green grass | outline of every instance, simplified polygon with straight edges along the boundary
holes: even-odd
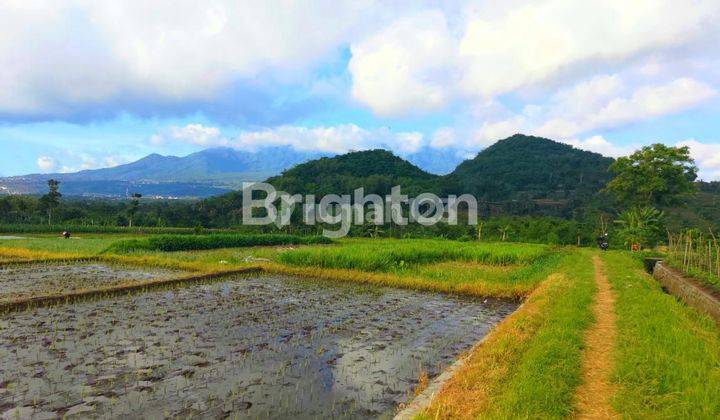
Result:
[[[551,276],[536,289],[520,309],[492,332],[483,345],[471,354],[466,365],[460,369],[436,398],[422,417],[434,419],[436,415],[467,418],[565,418],[572,414],[574,391],[580,382],[582,355],[585,331],[592,321],[592,300],[595,292],[594,271],[588,250],[565,253],[556,275]]]
[[[644,272],[641,263],[626,253],[610,252],[603,255],[605,270],[617,296],[616,304],[618,335],[615,376],[614,380],[619,384],[619,390],[612,403],[618,412],[629,418],[673,418],[714,419],[720,417],[720,333],[716,324],[707,317],[680,303],[673,297],[664,293],[656,282]]]
[[[317,236],[302,236],[279,234],[237,235],[223,234],[221,235],[169,235],[151,236],[146,238],[132,239],[116,242],[107,247],[106,252],[119,253],[143,251],[162,251],[167,252],[193,250],[202,250],[237,247],[245,247],[277,245],[322,244],[328,244],[333,242],[325,237]]]
[[[395,240],[369,241],[365,240],[347,241],[340,247],[318,249],[308,248],[285,252],[278,257],[279,262],[292,265],[336,269],[349,269],[386,272],[409,267],[455,260],[494,265],[528,264],[548,253],[549,247],[542,245],[524,244],[460,242],[443,240],[407,240]]]
[[[35,237],[24,239],[0,240],[0,247],[21,248],[36,251],[42,251],[68,253],[96,254],[101,252],[116,242],[126,239],[126,237],[105,235],[101,236],[96,235],[92,237],[76,237],[73,239],[65,239],[56,236],[50,237]]]
[[[490,417],[503,418],[565,418],[572,412],[574,391],[579,384],[585,331],[592,321],[592,299],[595,291],[594,270],[587,251],[570,256],[560,270],[565,278],[564,285],[560,286],[553,298],[542,325],[530,341],[521,359],[517,361],[517,371],[509,380],[490,411]]]

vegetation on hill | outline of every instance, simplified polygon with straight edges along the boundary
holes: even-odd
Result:
[[[608,170],[613,160],[598,154],[576,149],[568,145],[537,137],[518,134],[498,142],[484,150],[475,157],[460,164],[448,177],[448,188],[472,194],[480,199],[490,201],[546,199],[553,200],[587,199],[601,189],[612,178]]]
[[[326,194],[350,194],[357,188],[363,187],[366,194],[388,194],[393,186],[400,185],[403,193],[412,196],[426,191],[441,195],[471,193],[477,195],[482,226],[477,229],[471,226],[451,226],[442,223],[431,227],[418,226],[372,225],[352,226],[350,236],[433,237],[590,245],[597,235],[600,215],[611,221],[627,206],[628,185],[642,184],[644,178],[614,165],[617,175],[624,173],[607,193],[603,190],[612,175],[608,170],[613,160],[543,138],[516,135],[499,142],[459,165],[455,171],[445,176],[430,174],[385,150],[370,150],[306,162],[267,180],[277,188],[290,193],[315,194],[317,199]],[[121,200],[63,199],[51,212],[51,222],[73,229],[116,227],[129,225],[151,227],[233,228],[246,233],[276,233],[319,234],[324,226],[296,223],[288,228],[242,226],[242,193],[237,191],[198,201]],[[651,174],[654,181],[642,187],[666,204],[657,208],[665,214],[665,226],[673,232],[688,227],[720,230],[720,183],[696,182],[698,193],[675,195],[676,191],[688,191],[687,185],[674,186],[659,181],[669,178],[661,171]],[[31,196],[0,196],[0,224],[12,225],[12,230],[25,229],[16,225],[48,224],[48,205]],[[659,151],[652,148],[627,159],[634,162]],[[614,239],[612,231],[621,227],[609,222],[612,243],[621,247],[624,241]],[[673,197],[675,205],[668,205],[667,197]],[[60,193],[67,186],[63,180],[60,185]],[[689,171],[680,177],[687,182]],[[633,163],[624,168],[634,169]],[[674,170],[671,164],[664,169]]]
[[[311,194],[318,196],[330,194],[351,194],[356,188],[364,188],[366,194],[389,194],[392,187],[398,185],[402,186],[404,193],[413,194],[436,190],[438,181],[440,177],[426,172],[386,150],[378,149],[374,150],[354,152],[330,158],[323,158],[298,165],[266,181],[277,189],[290,193]]]

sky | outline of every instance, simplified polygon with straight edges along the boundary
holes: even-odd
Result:
[[[427,1],[321,0],[311,1],[165,0],[1,0],[0,5],[0,171],[0,176],[69,171],[119,165],[153,153],[184,155],[209,147],[223,146],[252,151],[275,145],[337,153],[385,146],[400,156],[422,150],[449,149],[467,157],[516,132],[541,136],[614,157],[626,155],[644,145],[659,143],[689,147],[704,180],[720,179],[720,0],[583,0]]]

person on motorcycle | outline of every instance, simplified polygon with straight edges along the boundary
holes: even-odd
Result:
[[[601,250],[607,250],[609,247],[608,239],[608,235],[606,232],[597,237],[597,241],[598,245]]]

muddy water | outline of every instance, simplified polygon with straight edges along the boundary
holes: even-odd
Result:
[[[4,267],[0,267],[0,301],[11,299],[63,292],[69,292],[82,289],[119,284],[129,280],[146,280],[161,277],[165,277],[180,273],[168,270],[136,268],[101,264],[24,264]]]
[[[485,334],[489,328],[517,307],[513,302],[477,300],[385,288],[342,285],[280,277],[234,279],[137,295],[33,310],[3,315],[0,319],[0,413],[52,416],[163,418],[181,416],[260,418],[391,418],[398,404],[409,400],[422,370],[433,377]]]

